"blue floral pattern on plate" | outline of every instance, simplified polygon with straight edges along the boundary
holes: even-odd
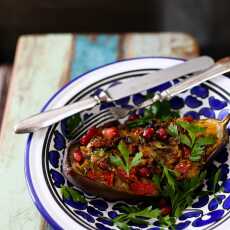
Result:
[[[68,145],[72,140],[81,136],[88,127],[95,125],[100,125],[111,120],[111,117],[102,114],[105,110],[111,106],[132,107],[144,100],[146,93],[164,90],[179,81],[172,81],[152,89],[147,92],[122,99],[115,103],[109,103],[102,105],[81,113],[80,116],[83,122],[75,131],[74,135],[69,135],[68,130],[68,122],[61,122],[53,126],[47,133],[49,140],[44,147],[44,154],[46,165],[44,173],[47,177],[55,197],[61,204],[66,213],[71,213],[72,218],[82,225],[86,224],[89,229],[103,229],[107,230],[116,228],[113,224],[112,219],[122,212],[121,205],[127,205],[127,203],[121,202],[108,202],[99,197],[94,196],[81,191],[79,188],[74,188],[79,192],[83,193],[86,199],[87,203],[76,202],[71,199],[63,199],[60,192],[61,185],[72,186],[64,177],[62,173],[62,159]],[[230,183],[228,159],[229,145],[216,158],[210,167],[216,167],[221,168],[221,177],[220,179],[223,183],[223,191],[217,193],[218,202],[214,196],[207,196],[199,197],[193,202],[192,206],[187,208],[182,215],[177,221],[176,225],[176,229],[205,229],[215,226],[224,216],[230,215],[230,187]],[[206,83],[195,87],[171,99],[170,101],[172,108],[180,110],[182,116],[186,116],[190,115],[196,119],[201,118],[218,118],[222,119],[230,112],[230,105],[225,101],[226,95],[223,96],[221,91],[212,90],[212,86]],[[149,220],[149,226],[143,225],[132,225],[130,229],[136,229],[155,230],[160,229],[158,220]],[[112,78],[107,85],[100,86],[100,90],[106,88],[106,86],[111,85]],[[130,205],[136,205],[135,201],[128,204]],[[207,179],[207,186],[211,183]],[[73,98],[72,102],[77,99]]]

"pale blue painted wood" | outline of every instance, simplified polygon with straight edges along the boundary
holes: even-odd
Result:
[[[104,64],[112,62],[116,60],[117,60],[118,56],[119,48],[119,36],[117,35],[111,35],[102,34],[98,35],[77,35],[76,38],[75,47],[75,51],[72,63],[71,74],[71,79],[72,79],[81,74],[89,70]]]

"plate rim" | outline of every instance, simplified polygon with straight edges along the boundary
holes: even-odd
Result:
[[[56,229],[63,229],[53,218],[49,213],[45,207],[43,205],[38,196],[34,185],[32,179],[30,169],[29,159],[30,153],[30,148],[33,136],[33,132],[29,134],[26,141],[25,154],[24,162],[25,164],[24,166],[25,178],[28,189],[33,202],[39,211],[40,213],[47,222],[49,224]],[[157,59],[168,60],[166,59],[173,60],[179,60],[185,63],[186,59],[174,57],[151,56],[147,57],[140,57],[130,58],[114,61],[110,63],[102,65],[99,66],[83,73],[79,75],[78,75],[68,82],[54,93],[51,96],[45,103],[40,111],[43,112],[55,98],[57,95],[64,91],[67,87],[86,75],[90,73],[103,68],[107,66],[113,65],[120,62],[126,62],[134,60],[143,59]],[[78,227],[82,227],[84,226],[80,226]]]

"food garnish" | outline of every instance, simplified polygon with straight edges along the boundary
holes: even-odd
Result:
[[[221,187],[218,182],[220,177],[220,169],[213,173],[211,179],[213,186],[211,190],[201,191],[203,184],[206,179],[207,172],[205,167],[212,157],[228,142],[228,135],[226,131],[226,126],[230,118],[229,114],[224,121],[220,121],[212,119],[195,120],[191,117],[180,118],[178,112],[171,109],[169,101],[157,102],[147,109],[145,109],[143,116],[136,114],[131,114],[125,124],[96,127],[92,127],[81,137],[80,141],[75,142],[70,146],[68,154],[65,156],[64,167],[64,173],[71,183],[86,191],[102,197],[108,200],[121,200],[151,198],[150,201],[146,201],[147,206],[123,206],[124,213],[118,215],[112,222],[120,229],[129,229],[129,223],[140,224],[148,224],[150,219],[157,218],[162,226],[170,227],[175,230],[176,217],[177,219],[187,207],[191,205],[194,199],[200,194],[206,195],[214,194],[217,200],[215,193],[219,191]],[[75,190],[64,186],[61,188],[62,194],[65,199],[72,199],[76,201],[84,202],[84,196],[79,193]]]

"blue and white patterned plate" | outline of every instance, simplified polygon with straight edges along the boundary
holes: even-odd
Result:
[[[87,203],[75,202],[70,199],[63,199],[60,190],[61,185],[72,185],[63,177],[62,168],[63,156],[70,142],[73,138],[77,138],[89,127],[93,125],[100,125],[112,118],[105,112],[107,108],[115,104],[108,103],[84,112],[80,114],[81,118],[84,123],[77,130],[74,136],[70,137],[69,133],[68,120],[60,122],[50,127],[30,135],[27,143],[25,161],[25,170],[27,183],[34,202],[37,207],[46,220],[52,225],[54,229],[66,229],[70,230],[75,229],[99,229],[103,230],[116,229],[111,220],[119,214],[119,207],[125,202],[108,202],[99,197],[84,193]],[[114,63],[98,68],[75,79],[58,91],[46,104],[42,110],[46,110],[69,104],[88,97],[100,89],[105,89],[109,87],[113,87],[113,81],[119,79],[122,83],[127,78],[134,77],[138,77],[151,71],[169,67],[183,62],[183,60],[168,58],[139,58]],[[230,162],[227,155],[230,151],[228,144],[209,167],[209,173],[216,167],[221,168],[221,175],[219,183],[223,185],[223,191],[217,193],[217,197],[222,201],[218,203],[214,197],[206,195],[195,200],[191,207],[187,208],[183,214],[177,221],[176,229],[197,229],[195,230],[227,229],[230,225],[230,181],[229,168]],[[193,88],[175,97],[171,101],[172,108],[180,109],[181,115],[188,114],[196,118],[201,118],[208,117],[222,119],[230,112],[230,79],[224,75]],[[151,89],[146,92],[122,99],[116,102],[116,106],[126,107],[130,107],[141,102],[145,94],[151,92],[161,91],[177,83],[180,80],[176,80]],[[157,220],[151,220],[149,226],[131,226],[132,229],[150,229],[155,230],[160,229]],[[208,187],[211,181],[206,181]]]

